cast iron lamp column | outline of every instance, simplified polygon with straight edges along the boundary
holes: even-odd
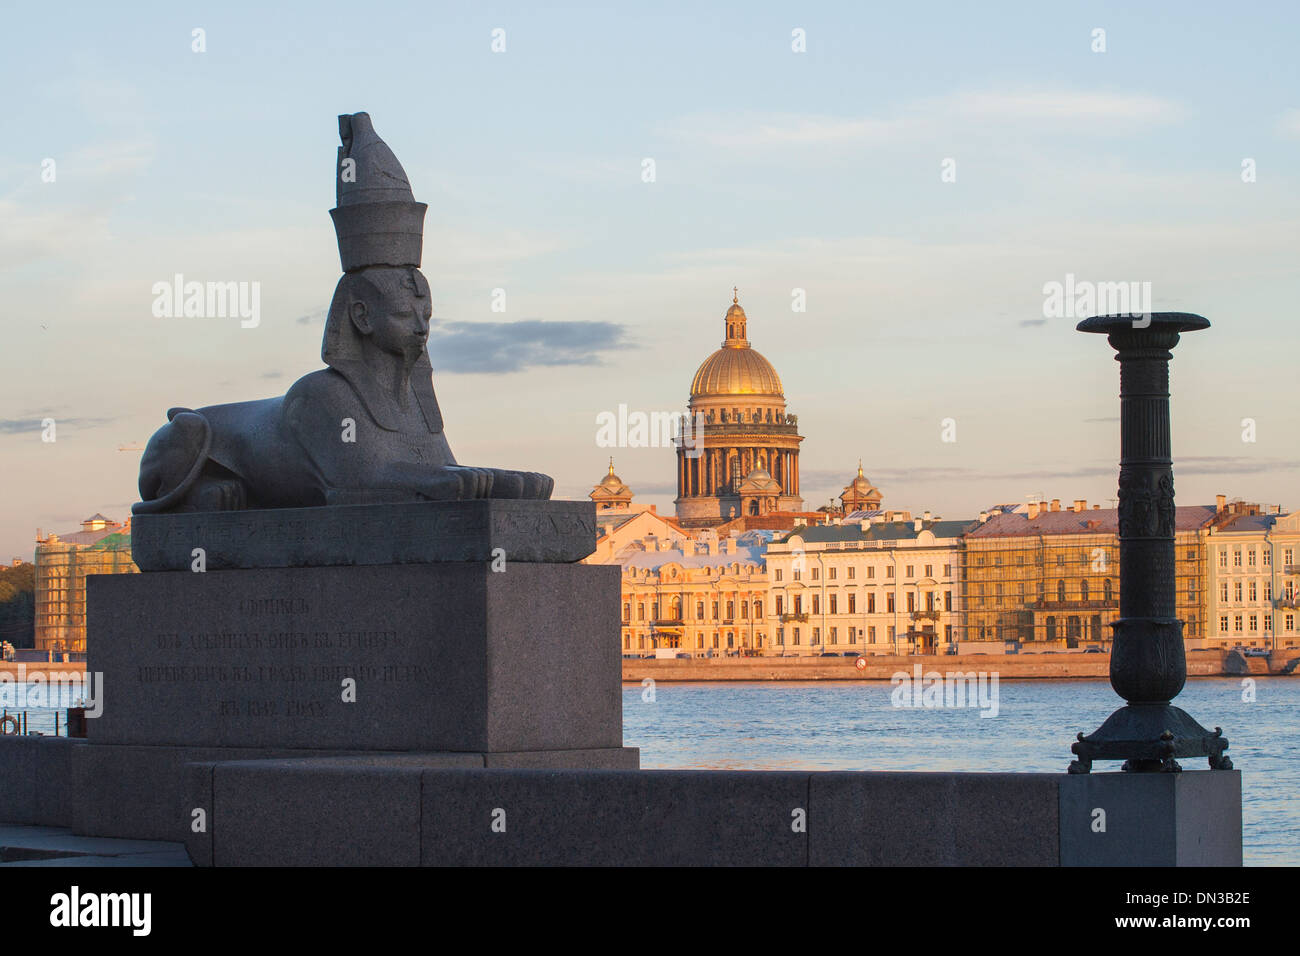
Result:
[[[1182,621],[1176,617],[1175,542],[1175,510],[1171,455],[1168,364],[1182,332],[1204,329],[1211,324],[1204,317],[1187,313],[1152,313],[1146,317],[1127,315],[1095,316],[1078,323],[1078,331],[1107,334],[1121,367],[1121,451],[1118,518],[1120,543],[1120,618],[1110,626],[1114,628],[1109,677],[1114,690],[1128,702],[1086,738],[1081,732],[1071,750],[1078,758],[1068,767],[1071,773],[1089,773],[1093,760],[1124,760],[1124,772],[1179,771],[1178,757],[1207,757],[1211,769],[1232,769],[1231,760],[1222,752],[1229,746],[1219,727],[1212,734],[1170,701],[1183,689],[1187,675]]]

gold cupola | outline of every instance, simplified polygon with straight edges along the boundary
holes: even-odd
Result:
[[[722,396],[745,396],[783,398],[783,386],[774,368],[768,360],[750,346],[747,336],[747,316],[738,302],[738,290],[733,287],[733,301],[724,318],[724,340],[721,347],[705,360],[696,373],[691,386],[691,398]]]

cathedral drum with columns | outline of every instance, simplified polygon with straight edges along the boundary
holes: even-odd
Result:
[[[787,414],[783,386],[774,368],[748,341],[746,315],[735,294],[725,317],[725,338],[721,347],[705,360],[694,377],[688,407],[691,421],[699,424],[698,431],[687,430],[688,441],[679,440],[676,515],[682,527],[709,527],[742,515],[760,515],[776,511],[802,511],[798,459],[801,437],[797,432],[797,416]]]

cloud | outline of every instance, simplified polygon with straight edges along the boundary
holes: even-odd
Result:
[[[571,247],[572,241],[555,230],[548,233],[506,229],[496,232],[479,232],[470,227],[468,223],[446,222],[427,226],[424,235],[425,262],[437,261],[437,273],[443,282],[451,278],[476,277],[482,275],[484,269],[495,270],[504,264],[522,261],[563,251]]]
[[[1275,124],[1275,131],[1278,136],[1287,139],[1300,139],[1300,109],[1288,109],[1281,114]]]
[[[1172,121],[1181,117],[1182,109],[1172,101],[1154,96],[1083,91],[1055,90],[1026,90],[1022,91],[985,91],[960,93],[946,101],[963,115],[996,120],[1116,120],[1149,122]]]
[[[1279,471],[1292,471],[1300,469],[1300,460],[1293,460],[1243,457],[1239,456],[1182,456],[1175,459],[1173,464],[1175,475],[1266,474]]]
[[[1107,462],[1102,464],[1006,472],[960,467],[941,466],[898,469],[866,467],[865,471],[868,478],[883,489],[926,482],[967,483],[984,481],[1015,482],[1102,478],[1115,478],[1118,474],[1118,463]],[[1174,461],[1175,477],[1269,474],[1300,469],[1300,460],[1253,458],[1234,456],[1181,456]],[[801,479],[805,487],[843,487],[851,476],[851,471],[803,470]],[[1117,422],[1118,418],[1086,419],[1090,422]]]
[[[709,115],[697,115],[685,118],[668,132],[672,136],[723,148],[799,145],[821,145],[885,141],[899,138],[914,122],[906,119],[884,119],[786,113],[743,113],[724,117]]]
[[[628,348],[624,326],[608,322],[523,320],[516,322],[445,322],[430,330],[429,349],[434,367],[438,371],[464,374],[516,372],[537,366],[601,365],[598,353]]]
[[[1173,123],[1184,117],[1186,110],[1176,102],[1158,96],[1063,89],[1012,89],[957,92],[905,102],[885,116],[744,112],[720,114],[695,114],[680,118],[664,132],[668,137],[727,150],[897,143],[938,136],[950,138],[961,128],[1019,127],[1028,122],[1041,125],[1065,125],[1076,132],[1080,124],[1087,124],[1089,133],[1126,130],[1137,124]]]
[[[16,419],[0,419],[0,434],[18,434],[34,432],[40,432],[43,428],[43,418],[18,418]],[[95,427],[113,422],[113,418],[56,418],[54,418],[56,429],[79,429]]]
[[[887,484],[898,485],[904,482],[953,481],[965,481],[979,476],[972,469],[948,466],[903,468],[880,468],[865,466],[864,475],[875,484],[882,487]],[[841,470],[824,470],[800,469],[800,482],[805,487],[834,487],[843,488],[856,474],[856,460]]]

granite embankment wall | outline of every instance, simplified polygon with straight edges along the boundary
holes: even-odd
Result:
[[[623,659],[622,680],[636,683],[647,677],[665,681],[888,680],[899,671],[910,673],[917,663],[926,671],[996,671],[1001,679],[1108,679],[1109,654],[1061,653],[1057,654],[868,656],[866,668],[858,670],[855,658],[771,658]],[[1241,658],[1223,650],[1188,651],[1187,666],[1189,677],[1203,677],[1281,674],[1291,661],[1300,659],[1300,651],[1276,653],[1269,657]],[[85,673],[85,663],[27,663],[0,662],[0,674],[17,680],[21,672],[24,676]],[[1293,672],[1300,678],[1300,665]]]
[[[152,820],[135,822],[185,845],[194,863],[207,866],[310,865],[672,865],[1239,866],[1242,861],[1240,772],[1192,770],[1178,774],[958,773],[457,769],[458,754],[371,754],[342,757],[195,762],[175,770],[181,793]],[[77,778],[77,751],[118,750],[63,738],[0,738],[0,822],[78,827],[76,808]],[[1099,834],[1093,827],[1096,807],[1107,808],[1108,827]],[[117,808],[121,818],[141,815],[141,804],[127,801]]]
[[[859,669],[854,657],[641,659],[623,659],[623,681],[638,683],[648,677],[658,681],[831,681],[889,680],[900,671],[910,675],[917,664],[926,672],[996,672],[1001,680],[1030,679],[1108,679],[1110,655],[1075,653],[1021,654],[1007,655],[961,655],[867,656],[865,668]],[[1204,677],[1279,674],[1300,652],[1274,655],[1270,658],[1241,658],[1223,650],[1188,651],[1187,668],[1189,677]]]

